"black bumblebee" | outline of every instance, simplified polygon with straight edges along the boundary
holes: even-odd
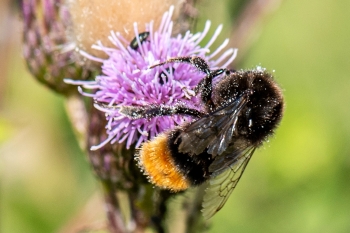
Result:
[[[172,130],[161,134],[142,145],[136,157],[139,165],[152,183],[161,188],[177,192],[202,183],[208,181],[208,186],[203,203],[203,214],[205,218],[209,218],[222,208],[231,193],[237,184],[256,148],[260,146],[273,132],[278,125],[283,115],[284,105],[281,88],[276,84],[271,74],[262,69],[245,70],[235,71],[224,69],[210,70],[208,65],[201,57],[177,57],[151,67],[151,68],[175,62],[189,63],[205,74],[204,78],[200,81],[194,91],[199,94],[204,107],[202,111],[189,108],[183,105],[179,105],[171,107],[162,105],[158,106],[153,105],[142,107],[124,106],[119,109],[121,113],[131,118],[136,119],[178,114],[191,116],[196,120],[184,124]],[[224,76],[214,85],[212,84],[213,78],[220,75]]]

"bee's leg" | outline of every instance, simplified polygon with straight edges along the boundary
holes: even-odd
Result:
[[[164,62],[151,66],[150,69],[156,67],[156,66],[160,66],[169,63],[189,63],[196,67],[198,70],[203,72],[208,75],[210,75],[211,72],[208,65],[205,60],[201,58],[196,56],[191,56],[193,57],[181,57],[171,58]]]
[[[215,106],[212,100],[212,79],[217,76],[220,75],[225,72],[229,72],[225,69],[218,69],[216,70],[210,71],[210,74],[204,77],[198,84],[194,89],[195,93],[200,93],[202,102],[206,105],[207,111],[213,111],[215,107]]]
[[[198,118],[204,115],[204,113],[194,109],[192,109],[182,105],[173,106],[157,105],[152,105],[150,106],[145,107],[125,106],[118,106],[119,111],[120,113],[129,117],[133,119],[137,119],[146,118],[148,119],[159,116],[181,115],[185,115],[192,116]]]
[[[203,102],[206,106],[207,110],[211,111],[215,108],[213,101],[211,100],[212,88],[212,79],[215,77],[220,75],[225,72],[230,72],[226,69],[224,69],[210,70],[209,66],[205,60],[201,58],[196,56],[191,56],[193,57],[183,57],[171,58],[164,62],[154,65],[149,68],[152,68],[169,63],[177,62],[178,63],[189,63],[194,66],[200,71],[206,74],[206,77],[200,81],[198,85],[196,86],[195,91],[197,93],[201,93],[201,98]]]

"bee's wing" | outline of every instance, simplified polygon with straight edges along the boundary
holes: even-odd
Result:
[[[184,129],[178,137],[178,139],[181,139],[179,147],[179,151],[183,153],[196,154],[201,154],[207,147],[207,153],[211,154],[215,157],[223,153],[227,148],[231,142],[234,134],[237,129],[237,122],[241,109],[244,107],[248,100],[244,95],[229,104],[192,123]]]
[[[209,184],[206,191],[203,201],[202,209],[203,215],[205,219],[209,219],[211,217],[223,207],[231,193],[233,191],[241,177],[251,157],[255,150],[255,147],[251,146],[251,147],[241,150],[234,150],[233,152],[234,154],[222,156],[219,156],[215,159],[224,159],[216,163],[214,162],[209,168],[213,172],[212,176],[209,180]],[[216,170],[216,168],[220,163],[220,170]]]

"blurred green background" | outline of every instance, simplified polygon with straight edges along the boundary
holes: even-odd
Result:
[[[257,32],[259,36],[239,68],[250,68],[260,65],[274,71],[276,78],[283,88],[287,104],[284,118],[274,137],[255,153],[238,186],[223,209],[214,216],[211,232],[306,232],[350,232],[350,105],[350,1],[344,0],[305,1],[299,0],[290,1],[284,0],[272,15],[266,18]],[[2,232],[68,232],[70,223],[89,219],[89,214],[103,213],[103,205],[98,203],[98,186],[91,172],[85,156],[78,147],[64,110],[64,100],[35,81],[26,70],[21,54],[21,25],[11,11],[1,6],[1,50],[5,56],[0,63],[1,72],[0,85],[0,172],[1,179],[0,192],[0,228]],[[204,1],[200,9],[202,19],[211,19],[214,26],[224,22],[225,28],[221,38],[230,37],[230,13],[228,5],[234,6],[235,1]],[[201,28],[202,20],[197,27]]]

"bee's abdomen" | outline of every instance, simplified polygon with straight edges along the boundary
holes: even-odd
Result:
[[[171,152],[174,161],[178,169],[186,178],[191,185],[198,185],[202,183],[208,179],[210,174],[209,175],[208,169],[211,162],[212,162],[210,154],[206,153],[206,151],[198,155],[192,155],[179,152],[178,148],[181,142],[181,138],[177,138],[181,132],[181,129],[177,129],[179,130],[172,131],[168,138],[168,147]]]
[[[160,134],[152,140],[143,144],[137,158],[140,167],[148,177],[151,183],[163,189],[167,189],[176,192],[184,190],[189,188],[190,184],[184,175],[176,165],[170,150],[169,150],[167,141],[168,141],[166,134]]]
[[[211,156],[205,152],[199,155],[192,155],[181,153],[178,150],[179,142],[175,140],[180,132],[175,130],[167,134],[161,134],[150,141],[143,144],[137,156],[139,166],[148,177],[151,183],[163,189],[167,189],[176,192],[185,190],[191,186],[201,184],[209,178],[208,168],[210,164],[211,160],[210,161]]]

